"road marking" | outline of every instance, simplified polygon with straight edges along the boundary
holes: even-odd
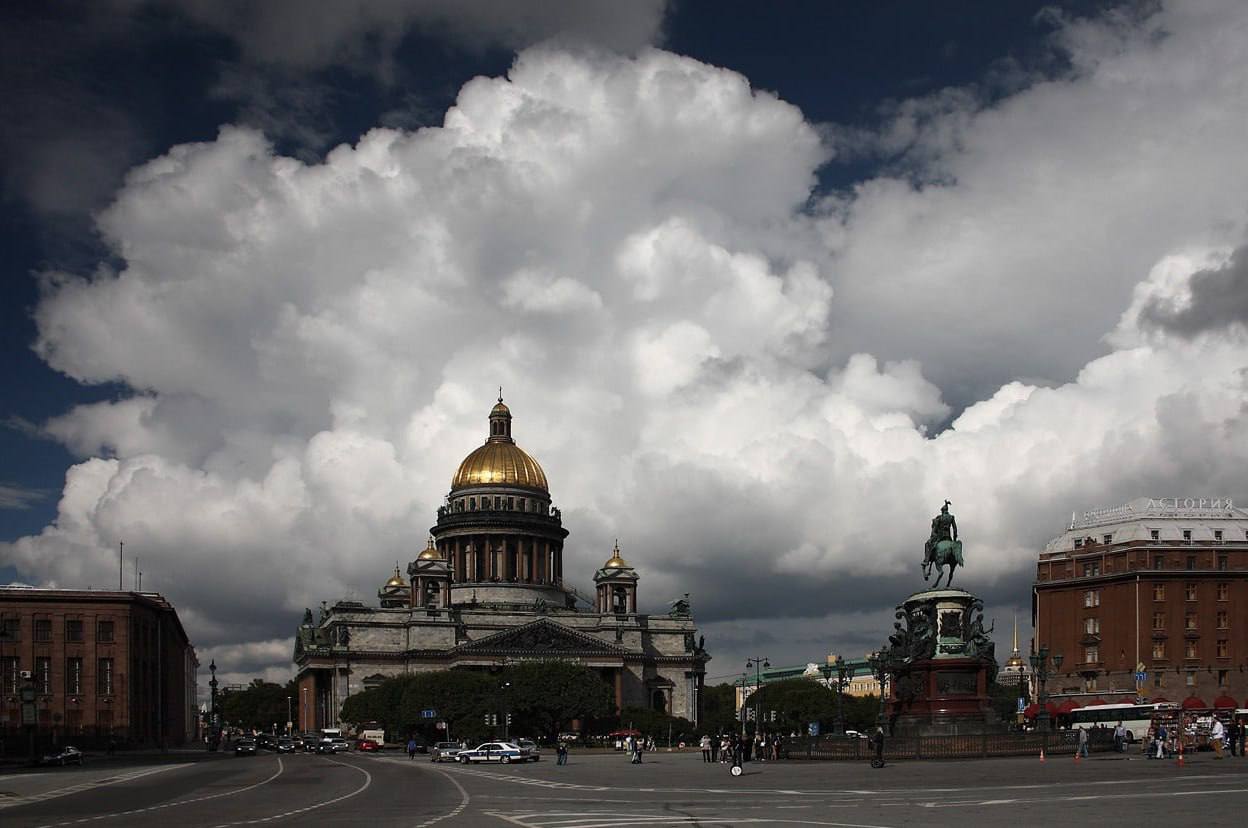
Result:
[[[913,802],[881,803],[910,807],[916,804],[926,808],[942,808],[975,807],[1008,804],[1046,803],[1149,798],[1181,797],[1248,793],[1248,788],[1216,788],[1188,791],[1146,791],[1131,793],[1120,793],[1065,795],[1058,794],[1030,799],[990,800],[966,800],[950,802],[941,802],[933,801],[917,803]]]
[[[189,767],[191,763],[177,764],[138,770],[126,774],[99,779],[64,788],[60,788],[42,793],[8,799],[0,801],[0,809],[4,809],[18,806],[46,801],[98,788],[130,781],[154,774]]]
[[[451,811],[446,814],[436,817],[430,819],[418,824],[415,828],[426,828],[442,820],[456,817],[467,807],[470,801],[470,796],[464,787],[450,774],[439,768],[429,768],[426,769],[441,774],[451,782],[459,791],[461,795],[461,803]]]
[[[343,801],[361,793],[371,785],[372,781],[371,774],[363,768],[353,764],[339,761],[325,757],[326,761],[356,770],[365,775],[365,781],[360,787],[349,793],[304,807],[265,817],[251,820],[232,821],[218,824],[215,828],[228,828],[228,826],[260,824],[301,814]]]
[[[282,758],[278,757],[278,771],[263,781],[254,784],[230,791],[209,795],[188,800],[178,800],[121,812],[103,814],[55,823],[50,823],[39,828],[51,828],[58,826],[74,825],[97,820],[140,814],[177,806],[189,804],[233,795],[257,788],[274,780],[283,772]]]
[[[804,819],[742,818],[735,816],[707,815],[695,816],[677,815],[665,812],[650,814],[635,811],[624,814],[590,811],[550,813],[540,814],[528,811],[510,812],[487,810],[485,814],[524,828],[616,828],[620,826],[681,825],[702,825],[708,823],[723,823],[735,825],[758,824],[813,825],[835,828],[889,828],[873,824],[834,822]],[[560,817],[551,821],[550,816]]]

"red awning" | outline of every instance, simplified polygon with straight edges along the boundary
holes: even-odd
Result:
[[[1032,703],[1027,705],[1023,711],[1024,717],[1030,719],[1036,717],[1041,707],[1036,703]]]
[[[1124,696],[1116,703],[1121,704],[1136,704],[1136,696]]]
[[[1057,711],[1058,715],[1067,714],[1081,706],[1072,699],[1066,699],[1058,706]]]
[[[1187,698],[1182,702],[1181,706],[1183,710],[1209,709],[1209,706],[1201,699],[1198,697],[1192,696]]]
[[[1238,704],[1236,700],[1226,695],[1222,695],[1214,699],[1213,706],[1216,709],[1234,709],[1238,707]]]
[[[1097,706],[1106,705],[1110,703],[1109,701],[1103,698],[1097,698],[1088,702],[1087,706]]]
[[[607,735],[610,737],[615,737],[640,736],[642,735],[640,731],[635,729],[624,729],[612,731]]]
[[[1169,700],[1163,696],[1156,696],[1149,699],[1149,703],[1169,703]]]
[[[1058,715],[1060,711],[1060,707],[1055,703],[1051,701],[1046,701],[1045,706],[1047,711],[1050,716],[1054,716]]]

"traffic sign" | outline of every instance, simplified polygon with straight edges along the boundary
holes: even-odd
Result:
[[[425,709],[420,712],[423,719],[433,719],[437,718],[437,713],[436,709]]]
[[[815,737],[819,735],[820,731],[820,723],[816,721],[808,724],[808,731],[810,736]]]
[[[1141,683],[1147,681],[1147,672],[1137,672],[1135,675],[1135,681]]]
[[[1025,699],[1021,698],[1017,698],[1017,712],[1022,714],[1025,710],[1026,704]]]

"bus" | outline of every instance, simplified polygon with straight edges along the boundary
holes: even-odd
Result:
[[[1179,713],[1179,704],[1163,702],[1150,704],[1110,704],[1094,705],[1073,709],[1069,715],[1072,727],[1089,727],[1097,724],[1112,730],[1120,721],[1125,728],[1128,744],[1146,739],[1154,718],[1158,716],[1173,716]]]

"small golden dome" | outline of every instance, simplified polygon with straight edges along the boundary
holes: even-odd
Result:
[[[407,585],[400,573],[400,570],[396,562],[394,574],[385,584],[384,588],[405,588]]]
[[[620,569],[629,568],[629,564],[621,557],[617,539],[614,547],[612,557],[606,561],[602,568],[606,569]]]
[[[500,397],[490,414],[490,434],[485,444],[470,453],[461,463],[452,480],[451,491],[482,485],[502,485],[533,489],[549,493],[547,478],[537,461],[517,446],[511,436],[511,413]]]
[[[429,537],[427,548],[418,555],[418,560],[442,560],[442,556],[440,552],[435,546],[432,537]]]

